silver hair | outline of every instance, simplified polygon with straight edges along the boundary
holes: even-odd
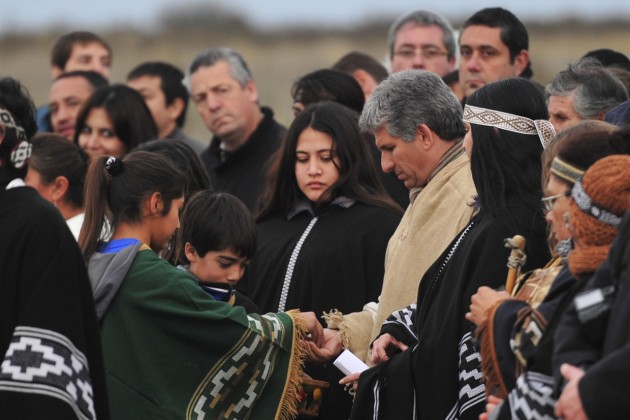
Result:
[[[447,141],[459,139],[464,136],[463,115],[462,107],[460,103],[440,77],[431,72],[423,70],[407,70],[390,75],[376,88],[365,105],[359,121],[360,128],[365,131],[372,132],[385,126],[389,135],[411,143],[416,137],[417,126],[424,123],[442,139]]]
[[[247,64],[240,54],[233,49],[228,47],[221,47],[217,48],[210,48],[197,55],[188,67],[183,83],[189,91],[191,87],[190,80],[191,75],[195,73],[200,67],[209,67],[215,65],[220,61],[224,61],[228,63],[232,77],[243,87],[247,84],[247,82],[253,79],[251,72]]]
[[[436,13],[424,10],[417,10],[399,16],[391,25],[388,32],[387,43],[390,61],[393,57],[395,40],[398,33],[402,26],[408,23],[414,23],[415,25],[425,27],[435,25],[442,29],[443,33],[443,42],[447,50],[449,60],[456,56],[457,48],[453,27],[447,19]]]
[[[573,108],[580,119],[595,119],[600,113],[605,112],[628,99],[628,93],[622,82],[614,76],[602,65],[596,59],[586,58],[571,64],[564,70],[558,73],[545,88],[547,99],[551,96],[557,96],[564,97],[573,95]]]

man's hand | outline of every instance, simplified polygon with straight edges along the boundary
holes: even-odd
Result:
[[[392,352],[405,351],[408,347],[407,345],[399,341],[388,333],[382,335],[373,342],[372,347],[371,361],[372,365],[377,365],[387,361],[390,358],[387,354],[388,351]]]
[[[578,388],[579,382],[585,372],[580,368],[567,364],[562,364],[560,371],[563,377],[568,381],[555,407],[555,413],[557,417],[567,420],[587,420],[587,416],[583,407]]]

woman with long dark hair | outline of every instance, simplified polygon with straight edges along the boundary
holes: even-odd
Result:
[[[131,151],[140,143],[157,138],[157,129],[149,109],[140,94],[133,89],[121,84],[100,87],[94,92],[83,106],[77,118],[75,129],[74,142],[80,146],[91,158],[104,155],[119,157]]]
[[[291,89],[291,95],[293,99],[293,111],[296,116],[308,105],[324,101],[331,101],[342,104],[356,113],[358,119],[365,104],[364,94],[358,82],[350,75],[339,71],[328,69],[320,69],[300,77],[293,85]],[[374,135],[364,131],[362,135],[368,147],[377,170],[378,175],[386,191],[401,207],[406,208],[409,204],[409,192],[401,181],[397,179],[394,172],[384,172],[380,170],[381,160],[381,154],[375,143]]]
[[[540,203],[542,195],[540,157],[544,146],[555,133],[548,122],[546,106],[541,86],[524,79],[506,79],[481,88],[468,98],[464,112],[464,121],[469,126],[463,145],[470,157],[472,176],[477,192],[478,213],[427,271],[420,282],[417,304],[394,313],[383,325],[380,337],[373,343],[372,362],[380,365],[362,374],[351,418],[411,418],[414,414],[419,418],[443,418],[476,419],[483,410],[485,402],[484,386],[481,379],[478,353],[472,339],[473,324],[465,319],[471,297],[480,286],[498,287],[506,280],[509,250],[503,244],[504,239],[519,234],[527,239],[527,267],[540,267],[550,258],[546,242],[545,223]],[[377,413],[371,412],[374,406],[382,407]]]
[[[360,310],[365,303],[377,300],[382,284],[386,246],[400,219],[402,211],[385,192],[377,174],[366,144],[360,134],[355,116],[344,106],[331,102],[321,102],[309,106],[296,117],[279,152],[267,193],[263,198],[263,206],[258,215],[259,244],[255,257],[250,264],[241,289],[264,311],[279,311],[295,308],[320,313],[334,309],[347,313]],[[349,395],[328,391],[319,416],[323,418],[347,418],[351,402]],[[314,367],[306,370],[315,378],[327,380],[337,387],[341,375],[332,365],[327,372],[319,372]],[[336,403],[335,398],[345,399]]]

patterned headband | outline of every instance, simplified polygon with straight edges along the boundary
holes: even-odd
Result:
[[[584,174],[584,171],[563,161],[559,157],[554,157],[550,169],[553,174],[564,180],[573,184]]]
[[[463,121],[468,123],[494,127],[509,131],[527,135],[538,135],[544,149],[556,133],[552,124],[546,120],[534,120],[524,117],[494,110],[467,105],[465,105],[464,112]]]
[[[25,130],[20,126],[16,124],[14,119],[10,112],[5,109],[0,109],[0,124],[6,128],[13,128],[16,132],[16,139],[15,143],[10,144],[9,147],[11,151],[10,156],[10,160],[13,166],[17,169],[23,168],[27,163],[30,157],[32,148],[30,143],[27,138]],[[7,139],[4,135],[0,140],[0,144]]]
[[[21,141],[26,140],[26,134],[24,129],[20,126],[16,124],[11,113],[4,109],[0,109],[0,124],[6,127],[14,128],[16,131],[18,140]]]
[[[575,183],[572,190],[572,198],[582,212],[596,219],[601,222],[614,227],[618,227],[621,223],[622,217],[618,216],[613,213],[598,206],[586,192],[583,188],[581,176]]]

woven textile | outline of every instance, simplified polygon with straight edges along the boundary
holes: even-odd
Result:
[[[493,110],[466,105],[464,109],[463,120],[468,123],[494,127],[504,130],[529,135],[538,135],[544,149],[556,133],[554,128],[548,120],[532,120],[528,118],[516,115]]]

